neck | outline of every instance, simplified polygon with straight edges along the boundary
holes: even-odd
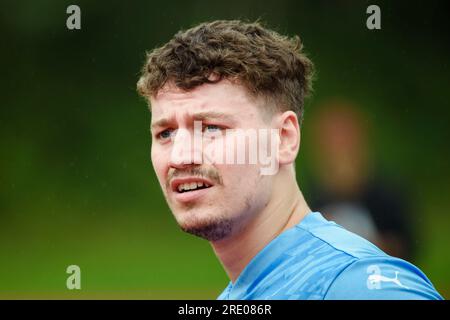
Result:
[[[272,195],[267,206],[248,222],[235,234],[233,234],[225,239],[211,243],[215,253],[221,262],[230,279],[234,283],[242,271],[255,255],[259,252],[271,241],[281,233],[299,223],[310,210],[298,186],[293,169],[289,168],[283,168],[283,172],[280,171],[278,177],[275,181]]]

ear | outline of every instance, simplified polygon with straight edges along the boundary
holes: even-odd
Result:
[[[299,151],[300,143],[300,131],[298,119],[296,114],[292,111],[287,111],[278,115],[277,120],[276,126],[279,130],[280,145],[279,146],[279,165],[286,165],[295,162],[295,160]]]

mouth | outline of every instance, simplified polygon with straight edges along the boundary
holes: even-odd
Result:
[[[181,202],[187,202],[192,201],[207,193],[214,185],[211,181],[203,178],[197,177],[187,177],[185,178],[177,178],[172,180],[170,185],[172,191],[175,195],[176,199]]]

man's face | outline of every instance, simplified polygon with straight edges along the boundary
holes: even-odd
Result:
[[[211,241],[218,241],[236,232],[242,227],[268,204],[271,192],[272,177],[259,173],[262,166],[259,162],[250,164],[247,157],[245,163],[236,164],[229,161],[220,162],[206,161],[206,150],[227,152],[225,146],[230,146],[235,136],[226,133],[249,129],[259,131],[270,128],[271,124],[262,117],[263,100],[250,97],[244,88],[227,80],[223,80],[215,84],[205,84],[186,92],[169,83],[158,92],[157,96],[151,98],[152,118],[152,139],[151,154],[152,162],[165,197],[179,225],[185,231],[202,237]],[[194,132],[201,132],[201,144],[193,142]]]

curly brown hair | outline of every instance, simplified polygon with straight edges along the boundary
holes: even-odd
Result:
[[[274,102],[277,110],[282,111],[291,110],[297,113],[300,123],[303,116],[304,102],[305,97],[310,93],[313,73],[313,64],[302,51],[303,46],[298,36],[290,38],[268,29],[259,22],[245,22],[238,20],[220,20],[211,22],[206,22],[184,31],[180,31],[166,44],[149,52],[137,85],[138,92],[143,96],[148,98],[155,95],[168,81],[172,82],[179,88],[187,91],[205,83],[214,83],[224,79],[236,80],[246,88],[253,97],[261,96]]]

